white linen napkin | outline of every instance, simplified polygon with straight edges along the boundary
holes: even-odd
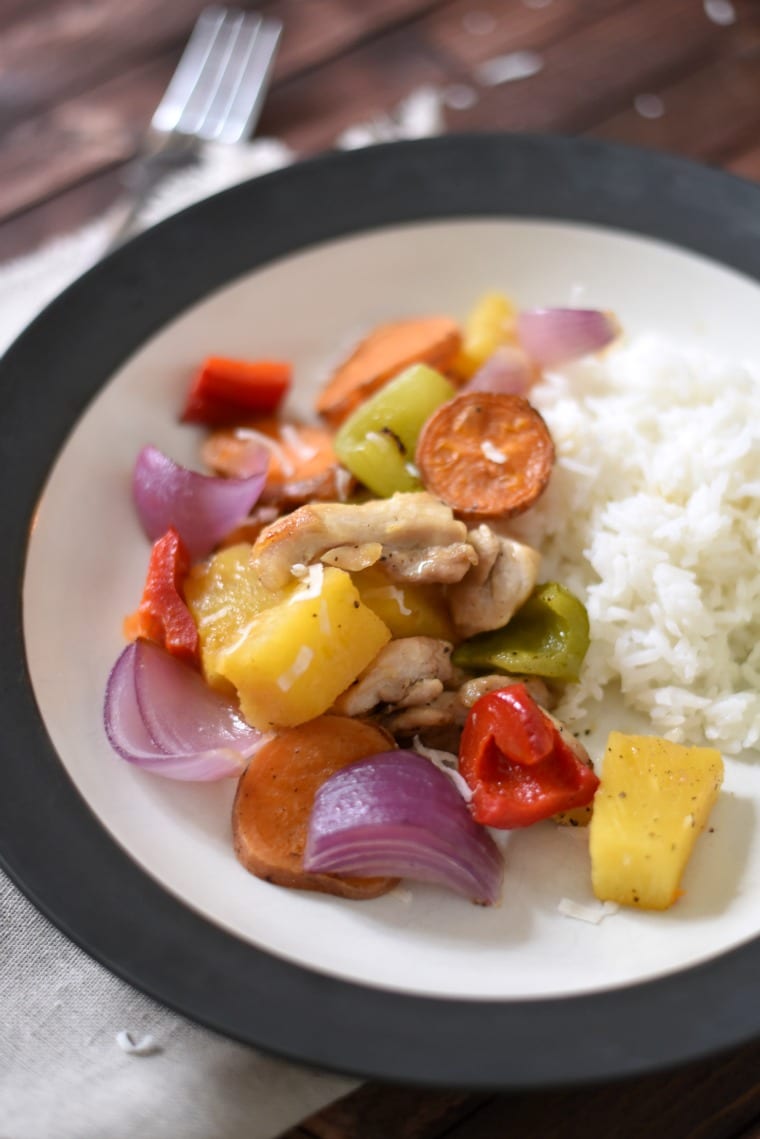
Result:
[[[107,972],[50,925],[0,871],[0,1139],[213,1139],[270,1139],[356,1086],[355,1081],[299,1068],[218,1036],[165,1009]],[[100,257],[110,229],[108,218],[103,218],[19,261],[0,266],[0,353],[48,301]],[[230,184],[289,163],[293,156],[281,143],[262,139],[245,146],[208,148],[200,165],[168,181],[141,219],[144,225]]]

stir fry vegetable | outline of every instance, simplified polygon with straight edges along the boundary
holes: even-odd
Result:
[[[585,605],[561,583],[539,580],[541,554],[510,535],[510,519],[532,508],[550,482],[556,453],[548,428],[529,396],[541,368],[607,346],[618,332],[609,314],[555,309],[520,311],[504,294],[482,297],[463,325],[438,314],[390,322],[370,331],[329,376],[314,402],[321,423],[296,422],[281,413],[292,378],[288,362],[209,357],[193,380],[179,417],[210,427],[201,454],[212,475],[187,470],[149,444],[139,453],[133,474],[133,498],[152,549],[142,600],[124,627],[130,643],[111,672],[104,713],[108,738],[119,756],[159,775],[184,779],[240,778],[233,813],[234,851],[246,869],[272,883],[359,899],[378,897],[403,876],[440,884],[485,905],[497,902],[504,866],[489,828],[517,831],[540,823],[592,824],[593,883],[598,894],[638,905],[669,905],[677,889],[634,895],[621,867],[622,816],[607,794],[623,777],[607,757],[602,812],[593,813],[600,782],[585,749],[549,711],[561,687],[578,680],[590,641]],[[709,761],[713,793],[702,795],[697,826],[704,825],[719,781]],[[653,759],[645,770],[625,769],[632,788],[651,776]],[[691,847],[681,842],[671,877],[676,883]]]
[[[514,684],[483,696],[475,703],[466,722],[460,745],[460,769],[473,792],[472,807],[473,818],[486,825],[506,829],[528,826],[562,812],[587,805],[593,798],[599,782],[591,767],[583,763],[565,741],[554,723],[538,706],[522,684]]]
[[[554,445],[541,416],[524,397],[486,392],[470,392],[459,395],[440,406],[423,426],[417,450],[417,461],[426,487],[463,515],[506,518],[527,510],[546,488],[554,462]]]
[[[417,364],[407,369],[356,409],[342,425],[335,438],[335,448],[339,457],[351,473],[372,492],[382,497],[388,497],[396,492],[422,489],[422,483],[414,463],[420,431],[434,410],[452,398],[457,390],[440,373],[424,364]]]
[[[462,667],[477,670],[488,669],[516,675],[535,675],[562,681],[577,681],[590,641],[588,615],[582,603],[561,583],[551,582],[538,585],[504,628],[477,635],[461,643],[454,652],[454,663]]]
[[[279,885],[319,891],[354,898],[371,898],[385,893],[396,884],[396,878],[385,873],[351,876],[337,876],[305,865],[304,854],[315,795],[331,776],[349,764],[387,748],[390,737],[380,729],[362,721],[327,715],[280,733],[262,747],[240,781],[233,810],[233,830],[235,849],[240,861],[255,874]]]
[[[199,646],[198,629],[180,591],[190,568],[190,556],[177,531],[171,528],[153,545],[141,602],[136,612],[125,620],[125,632],[129,640],[145,639],[165,647],[170,654],[193,664],[197,663]]]
[[[214,425],[238,421],[241,416],[252,413],[263,414],[272,413],[278,408],[289,390],[291,381],[291,366],[287,362],[263,360],[251,362],[211,356],[203,364],[189,392],[182,417],[184,421]]]

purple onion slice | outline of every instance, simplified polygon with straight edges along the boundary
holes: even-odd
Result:
[[[150,642],[139,640],[123,650],[109,676],[104,705],[104,725],[110,745],[122,759],[163,777],[187,781],[209,781],[241,775],[248,758],[260,747],[261,734],[243,721],[235,708],[209,687],[196,671]]]
[[[154,541],[163,535],[170,526],[176,529],[193,558],[205,557],[237,525],[245,519],[259,498],[265,482],[269,461],[269,451],[262,446],[254,473],[245,478],[228,478],[205,475],[182,467],[152,445],[145,445],[138,455],[133,472],[132,490],[139,517],[147,536]]]
[[[427,759],[410,750],[395,750],[369,757],[336,772],[319,788],[311,814],[304,861],[306,871],[369,876],[390,876],[415,879],[443,885],[486,906],[498,901],[503,874],[503,857],[489,832],[473,820],[465,803],[450,778]]]
[[[612,342],[619,335],[619,325],[612,314],[598,310],[563,308],[538,308],[519,312],[516,324],[518,339],[525,352],[541,367],[550,367],[560,365],[600,350]]]
[[[524,351],[519,348],[504,345],[497,348],[472,377],[460,390],[465,391],[485,391],[500,394],[512,394],[527,396],[534,379],[531,362]]]

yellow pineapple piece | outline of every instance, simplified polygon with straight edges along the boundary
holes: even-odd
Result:
[[[710,748],[682,746],[657,737],[636,736],[613,732],[609,736],[589,830],[593,890],[598,899],[647,909],[666,910],[680,896],[680,881],[698,835],[704,827],[723,781],[723,762],[719,752]]]
[[[411,583],[399,583],[392,581],[378,564],[351,575],[363,603],[377,615],[389,629],[393,638],[424,636],[452,641],[457,639],[445,600],[440,586],[428,586]]]
[[[515,343],[515,326],[517,311],[512,301],[502,293],[492,292],[481,296],[465,320],[462,346],[454,364],[455,372],[465,378],[470,378],[494,352],[500,345]]]
[[[229,692],[231,685],[220,672],[218,661],[219,654],[227,651],[244,633],[255,616],[264,609],[276,604],[283,599],[283,593],[270,591],[261,584],[250,565],[251,544],[243,542],[223,549],[204,561],[193,566],[184,583],[184,598],[198,629],[202,670],[208,683],[218,689]]]
[[[217,654],[217,666],[221,674],[236,687],[243,715],[250,724],[262,730],[299,725],[329,710],[337,696],[346,689],[392,637],[386,625],[362,602],[349,574],[337,568],[314,566],[303,584],[295,587],[285,600],[255,615],[245,633],[228,651]]]

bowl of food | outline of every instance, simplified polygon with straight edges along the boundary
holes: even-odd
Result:
[[[623,1076],[696,1057],[757,1035],[749,993],[759,961],[757,907],[760,699],[757,693],[757,429],[752,416],[760,370],[753,333],[760,313],[755,186],[670,158],[578,140],[478,135],[385,146],[310,162],[225,192],[145,234],[79,280],[28,329],[5,358],[4,466],[17,494],[3,556],[3,687],[8,751],[0,852],[7,870],[45,913],[110,969],[198,1022],[293,1059],[377,1078],[504,1088]]]

